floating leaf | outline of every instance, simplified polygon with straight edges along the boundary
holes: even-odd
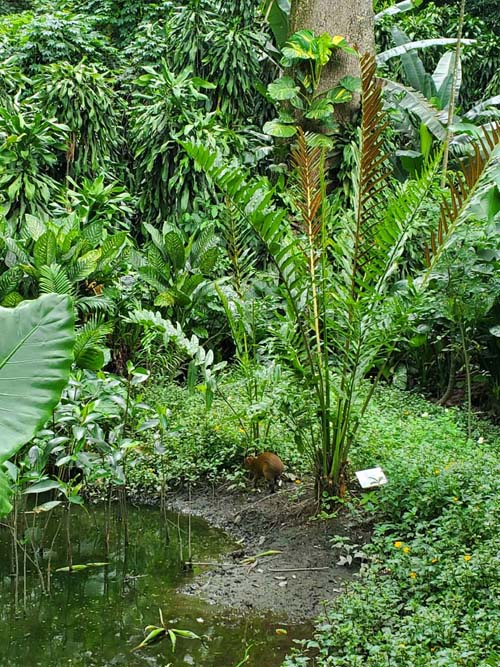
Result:
[[[140,644],[132,650],[138,650],[151,645],[157,643],[163,639],[166,635],[166,629],[161,627],[154,627]],[[147,630],[152,626],[149,626],[145,629]]]

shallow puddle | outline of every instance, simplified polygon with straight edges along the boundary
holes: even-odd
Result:
[[[65,513],[51,517],[29,515],[20,522],[18,541],[26,547],[26,556],[21,548],[17,552],[17,563],[10,529],[0,527],[0,667],[108,667],[117,665],[161,667],[193,665],[200,667],[235,667],[244,657],[246,648],[250,646],[248,665],[256,667],[278,667],[294,639],[306,636],[312,631],[307,625],[288,626],[283,618],[231,615],[196,598],[175,593],[177,587],[192,580],[197,574],[183,572],[182,563],[188,556],[189,533],[193,562],[211,562],[236,547],[228,536],[200,519],[192,518],[189,532],[187,517],[146,508],[128,508],[128,546],[125,546],[124,521],[118,518],[115,508],[107,520],[103,507],[72,510],[70,547],[68,544]],[[132,650],[144,639],[144,627],[160,624],[159,609],[167,627],[191,631],[203,637],[202,641],[178,637],[174,651],[166,639],[157,644],[137,651]],[[55,571],[67,565],[69,549],[73,564],[87,567],[71,573]],[[109,549],[106,545],[106,524],[109,529]],[[275,633],[279,628],[286,628],[288,634]]]

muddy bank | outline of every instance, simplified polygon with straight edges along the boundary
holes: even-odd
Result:
[[[273,612],[292,622],[297,622],[312,618],[322,611],[322,601],[332,599],[344,590],[346,585],[356,574],[356,569],[336,565],[338,553],[332,550],[330,539],[336,535],[348,536],[355,543],[365,543],[369,538],[369,527],[355,522],[346,511],[334,520],[322,521],[313,519],[315,508],[311,490],[298,496],[290,483],[283,490],[270,496],[266,493],[214,490],[192,490],[190,500],[187,495],[173,495],[168,498],[168,504],[171,509],[203,517],[214,525],[224,529],[240,541],[241,547],[232,554],[228,554],[220,564],[199,566],[202,572],[195,582],[182,589],[188,593],[203,597],[211,603],[231,607],[234,611]],[[243,559],[274,549],[282,553],[259,558],[246,564],[240,564]]]

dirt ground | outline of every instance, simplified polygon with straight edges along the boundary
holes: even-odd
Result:
[[[171,509],[203,517],[214,526],[224,529],[239,541],[241,547],[231,554],[226,554],[216,567],[202,566],[202,573],[195,581],[184,588],[183,592],[203,597],[211,603],[230,607],[234,611],[272,612],[288,617],[290,622],[305,621],[321,613],[323,601],[332,599],[344,590],[346,584],[356,576],[357,567],[338,566],[339,553],[331,548],[331,538],[336,535],[347,536],[353,543],[364,544],[369,540],[370,526],[361,524],[344,511],[335,519],[325,520],[313,519],[316,509],[311,488],[304,488],[299,495],[295,485],[289,482],[278,492],[270,495],[267,490],[258,491],[192,490],[190,499],[185,495],[173,494],[167,501]],[[244,559],[272,550],[281,552],[244,563]]]

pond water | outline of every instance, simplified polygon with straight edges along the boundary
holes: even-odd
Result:
[[[306,636],[311,630],[306,626],[286,626],[284,619],[233,616],[198,599],[177,593],[176,588],[192,579],[201,568],[195,568],[193,573],[184,573],[182,565],[188,554],[188,517],[146,508],[128,508],[128,546],[125,546],[125,529],[115,507],[107,514],[102,507],[73,508],[68,528],[65,513],[54,514],[48,522],[46,516],[29,514],[19,521],[18,543],[26,545],[26,556],[20,547],[17,552],[17,566],[11,530],[6,527],[0,528],[0,667],[105,667],[125,665],[129,667],[178,667],[188,665],[200,667],[235,667],[243,657],[247,646],[252,645],[247,665],[257,667],[278,667],[294,639]],[[191,518],[191,545],[193,561],[210,562],[236,547],[226,534],[211,527],[203,520]],[[137,651],[132,650],[144,639],[144,628],[149,625],[160,625],[159,608],[166,626],[189,631],[207,637],[203,642],[179,637],[174,651],[167,640]],[[73,565],[94,565],[71,573],[55,571],[68,564],[70,550]],[[286,627],[288,635],[276,634],[276,629]]]

